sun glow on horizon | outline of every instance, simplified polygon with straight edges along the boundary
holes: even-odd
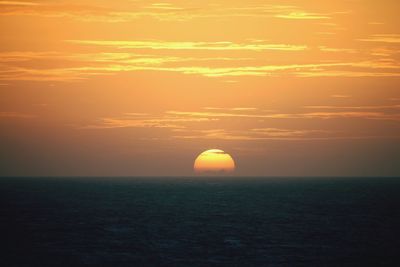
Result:
[[[219,149],[210,149],[201,153],[196,159],[194,165],[194,171],[199,174],[209,174],[230,173],[234,172],[235,168],[236,168],[235,163],[233,159],[230,155]]]

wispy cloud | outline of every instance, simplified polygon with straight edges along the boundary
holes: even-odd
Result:
[[[172,111],[166,111],[167,114],[174,115],[182,116],[199,117],[205,117],[216,118],[225,117],[244,118],[266,118],[267,115],[261,114],[257,114],[237,113],[217,112],[213,112],[195,111],[176,111],[170,110]]]
[[[43,59],[53,59],[58,58],[64,56],[65,58],[65,53],[63,56],[61,53],[51,52],[42,52],[22,51],[11,51],[9,52],[0,52],[0,63],[5,62],[20,62],[32,60]]]
[[[222,61],[239,61],[252,60],[252,58],[232,57],[189,57],[169,56],[165,56],[149,54],[145,54],[121,52],[111,52],[89,53],[71,53],[49,52],[11,51],[13,52],[0,52],[0,62],[6,63],[19,62],[38,60],[60,60],[80,62],[124,64],[137,65],[159,65],[164,63],[179,62],[191,62]]]
[[[339,94],[334,94],[329,97],[336,98],[348,98],[353,97],[351,95]]]
[[[93,68],[69,68],[47,69],[36,69],[25,67],[4,67],[0,69],[0,80],[11,81],[70,81],[76,81],[84,79],[90,76],[97,75],[107,75],[108,73],[99,69]]]
[[[177,139],[190,140],[211,139],[231,141],[304,141],[327,140],[348,140],[371,139],[383,139],[381,138],[399,139],[400,135],[376,135],[344,134],[337,134],[336,132],[322,131],[293,130],[287,129],[276,129],[277,135],[270,133],[272,132],[260,133],[256,133],[249,131],[229,131],[221,129],[215,129],[217,130],[199,131],[194,131],[179,135],[172,136],[172,138]]]
[[[37,6],[41,4],[34,2],[15,1],[0,1],[0,5],[3,6]]]
[[[148,9],[168,10],[168,11],[173,10],[184,10],[184,8],[182,7],[174,6],[173,4],[169,3],[153,3],[148,6],[144,6],[143,8]]]
[[[219,120],[214,118],[196,118],[182,117],[161,115],[157,116],[144,113],[126,113],[125,116],[119,117],[112,117],[100,118],[98,123],[85,126],[84,128],[98,129],[111,128],[159,128],[180,129],[185,128],[184,123],[203,122],[207,122]]]
[[[400,77],[400,73],[396,72],[378,72],[358,71],[326,71],[322,72],[297,72],[295,76],[308,78],[317,77],[343,77],[351,78],[372,77]]]
[[[360,41],[369,42],[392,43],[395,44],[400,43],[400,34],[374,34],[376,35],[372,35],[366,38],[357,39]]]
[[[365,110],[370,110],[389,109],[400,109],[400,105],[388,105],[362,106],[334,106],[324,105],[321,105],[317,106],[305,106],[305,108],[310,109],[347,109],[352,110],[350,109]]]
[[[318,134],[323,133],[329,133],[328,131],[316,130],[306,130],[292,129],[272,128],[255,128],[250,130],[252,131],[250,132],[254,133],[259,136],[268,137],[300,137],[318,133]]]
[[[203,108],[203,111],[166,111],[158,115],[139,112],[126,113],[121,116],[100,118],[96,123],[90,124],[82,128],[90,129],[147,128],[160,129],[159,136],[150,138],[179,139],[191,140],[196,139],[214,139],[238,141],[287,140],[318,140],[341,139],[378,138],[400,138],[400,135],[393,134],[389,136],[385,130],[381,133],[375,131],[355,132],[336,127],[332,123],[328,128],[320,129],[317,122],[313,124],[318,128],[312,128],[274,127],[270,125],[291,125],[290,120],[321,120],[349,120],[353,121],[372,120],[376,123],[383,123],[387,121],[400,121],[400,114],[386,111],[384,105],[380,111],[368,111],[368,106],[364,106],[356,111],[327,110],[330,106],[305,106],[295,113],[279,113],[263,109],[251,108],[220,107],[216,108],[210,107]],[[317,110],[314,112],[306,112],[309,108]]]
[[[314,20],[327,19],[332,18],[326,14],[315,13],[311,13],[299,11],[295,11],[285,14],[278,14],[274,17],[286,19],[303,20]]]
[[[124,52],[118,53],[65,54],[54,52],[2,52],[0,56],[0,70],[0,80],[62,81],[75,81],[101,75],[109,75],[120,72],[146,71],[175,72],[192,75],[198,75],[217,78],[222,77],[257,76],[278,76],[282,75],[304,77],[400,77],[400,64],[393,59],[381,60],[372,60],[356,62],[322,62],[303,64],[271,64],[267,65],[262,61],[255,61],[251,58],[227,57],[191,57],[156,55],[137,53],[128,53]],[[35,60],[52,60],[65,61],[67,67],[59,68],[52,68],[34,67],[34,64],[19,64],[28,61],[35,62]],[[218,66],[215,62],[233,63],[225,67]],[[246,61],[252,63],[244,65]]]
[[[287,129],[281,128],[254,128],[256,129],[240,130],[214,129],[206,130],[192,130],[182,131],[182,133],[178,135],[173,135],[173,138],[180,139],[217,139],[221,140],[242,141],[254,141],[277,140],[310,140],[316,138],[333,138],[329,136],[331,133],[326,131],[312,130]]]
[[[0,15],[23,15],[53,17],[68,17],[80,20],[89,21],[125,22],[145,18],[150,18],[163,21],[182,21],[194,19],[213,18],[232,18],[243,17],[258,18],[262,17],[267,18],[274,18],[296,20],[318,20],[331,18],[334,13],[325,14],[307,11],[300,7],[292,5],[278,5],[264,4],[260,5],[246,4],[237,5],[233,3],[224,5],[211,5],[207,3],[197,3],[183,2],[179,4],[167,3],[133,3],[130,5],[122,5],[119,9],[114,6],[112,9],[109,4],[105,3],[101,5],[76,4],[60,1],[56,3],[46,2],[36,3],[38,2],[10,1],[0,1],[0,5],[4,8],[0,11]]]
[[[256,111],[257,109],[258,108],[252,107],[234,107],[230,108],[218,107],[204,107],[205,110],[219,110],[236,111]]]
[[[320,46],[318,47],[320,51],[327,52],[337,52],[354,53],[352,54],[357,53],[357,50],[356,49],[346,48],[337,48],[324,46]]]
[[[307,49],[307,46],[303,45],[280,44],[258,43],[235,43],[227,41],[213,42],[181,42],[159,41],[116,41],[94,40],[69,40],[66,42],[80,44],[115,47],[121,49],[144,49],[167,50],[251,50],[255,51],[270,50],[293,51],[301,51]]]
[[[25,113],[10,111],[0,111],[0,118],[19,118],[24,119],[29,118],[33,118],[36,116],[34,115]]]
[[[87,21],[99,21],[118,22],[126,20],[126,16],[135,14],[123,12],[120,13],[115,9],[102,6],[79,4],[75,4],[67,2],[59,2],[55,3],[47,2],[34,2],[12,1],[0,1],[1,10],[0,11],[0,16],[12,16],[16,15],[48,17],[56,18],[63,17],[67,17]],[[117,18],[119,14],[122,18]]]
[[[165,113],[175,115],[195,117],[222,118],[221,117],[243,118],[262,119],[327,119],[350,118],[372,119],[381,120],[400,120],[400,114],[387,114],[383,112],[356,111],[337,111],[327,112],[323,111],[315,112],[282,113],[260,113],[256,114],[242,113],[236,114],[238,113],[214,112],[204,112],[174,111],[168,111]],[[323,105],[321,109],[326,109]]]
[[[315,75],[316,75],[323,70],[322,67],[345,66],[351,66],[353,63],[319,63],[315,64],[300,64],[278,65],[245,66],[235,67],[194,67],[190,66],[186,67],[177,67],[173,68],[169,67],[161,67],[149,68],[149,70],[169,71],[174,72],[179,72],[185,74],[195,74],[204,76],[209,77],[218,77],[241,76],[266,76],[275,74],[277,75],[281,72],[285,72],[285,70],[287,74],[292,74],[295,76],[303,76],[303,72],[300,72],[300,70],[308,70]],[[297,75],[298,72],[301,75]]]

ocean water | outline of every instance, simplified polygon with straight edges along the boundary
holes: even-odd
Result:
[[[28,177],[24,178],[0,178],[1,266],[400,266],[400,178],[222,178],[188,178],[182,177],[170,178],[53,178]]]

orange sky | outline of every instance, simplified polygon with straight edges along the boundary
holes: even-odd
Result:
[[[400,31],[399,2],[394,0],[284,1],[153,1],[131,0],[109,1],[101,0],[61,1],[0,1],[0,175],[193,175],[193,162],[197,155],[206,149],[219,148],[232,155],[236,162],[236,175],[296,176],[377,175],[400,176]]]

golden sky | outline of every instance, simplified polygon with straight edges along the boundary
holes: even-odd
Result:
[[[0,1],[0,175],[193,175],[193,161],[202,151],[213,148],[223,149],[235,158],[236,175],[262,175],[271,176],[400,175],[400,31],[399,2],[394,0],[363,0],[314,1],[298,0],[276,1],[239,1],[235,0],[199,1],[90,0],[60,1]]]

